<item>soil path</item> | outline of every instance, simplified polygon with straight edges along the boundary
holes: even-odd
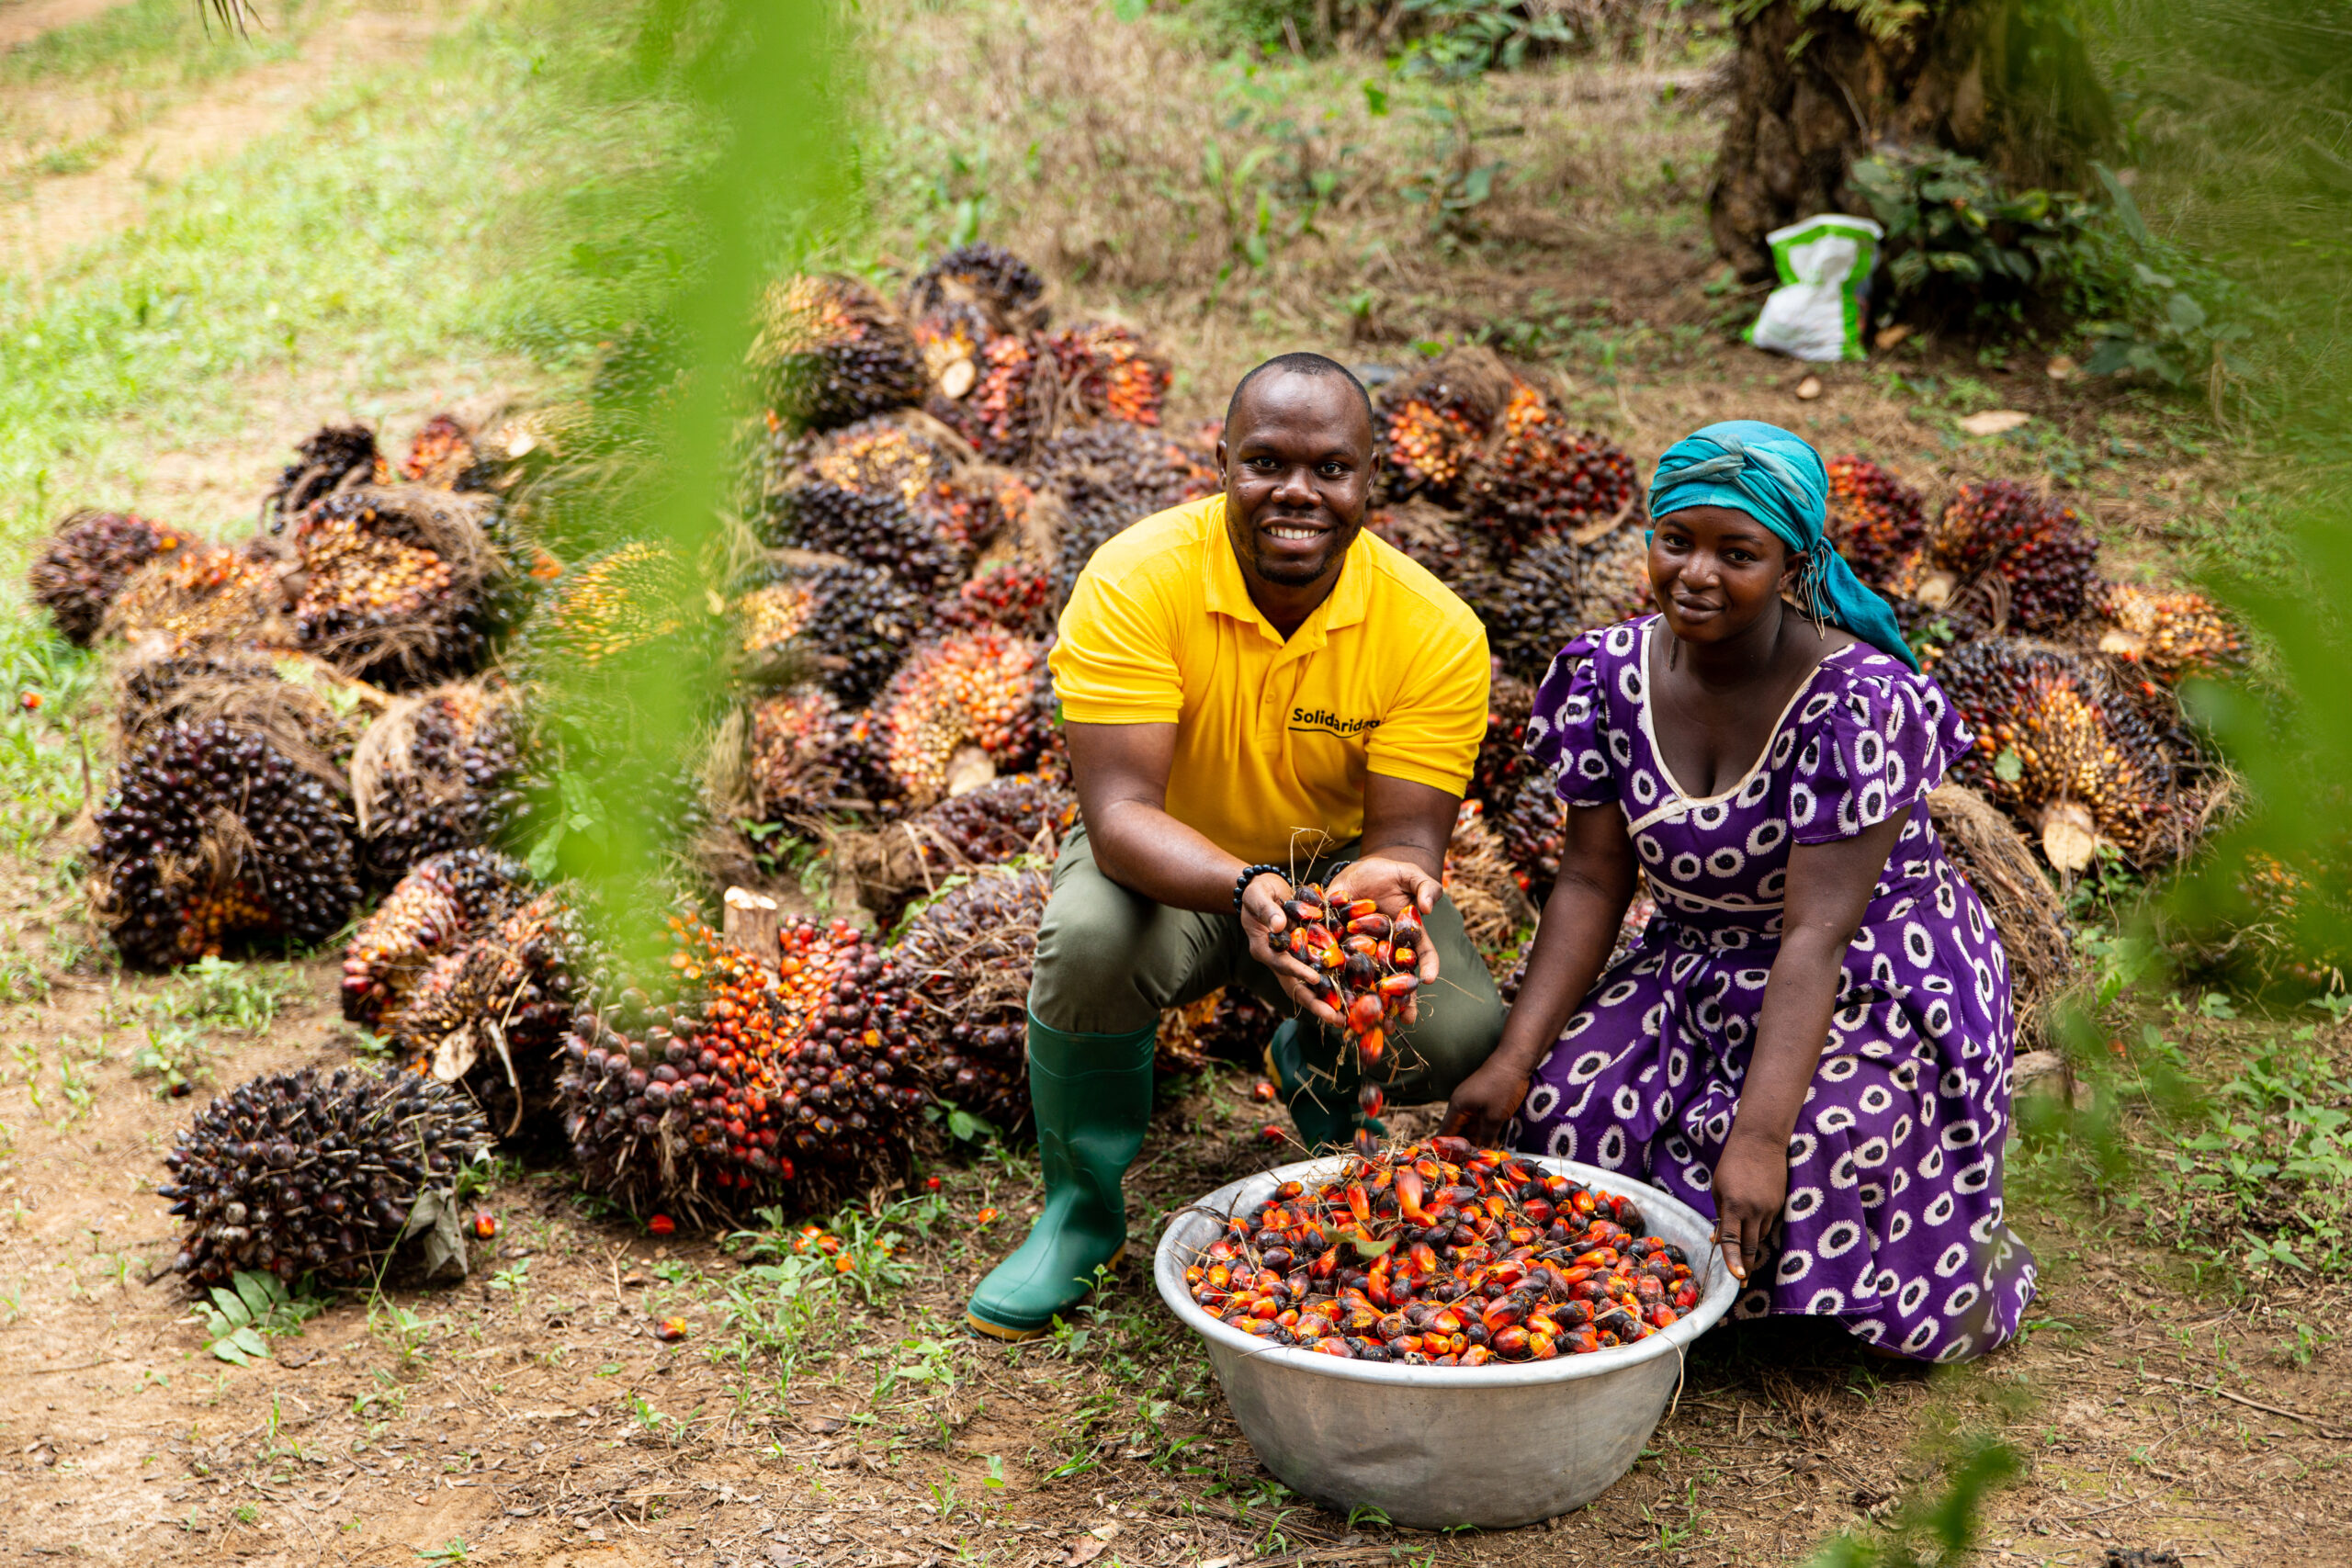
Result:
[[[232,159],[245,147],[290,125],[353,61],[402,58],[421,51],[442,24],[435,14],[402,6],[397,10],[359,10],[334,20],[307,37],[294,58],[259,64],[216,80],[202,95],[168,109],[125,137],[95,168],[33,180],[21,198],[0,209],[0,265],[39,276],[55,268],[71,252],[136,224],[154,194],[200,170]]]
[[[0,53],[14,50],[51,30],[83,21],[124,4],[128,0],[0,0]]]

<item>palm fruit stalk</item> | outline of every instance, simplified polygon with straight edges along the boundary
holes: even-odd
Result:
[[[327,1076],[309,1068],[255,1077],[214,1100],[180,1133],[165,1161],[171,1179],[157,1190],[187,1223],[173,1269],[194,1289],[226,1283],[239,1270],[266,1270],[289,1283],[307,1274],[329,1284],[369,1284],[379,1276],[419,1197],[435,1190],[453,1201],[458,1176],[487,1154],[488,1134],[480,1110],[447,1087],[409,1077],[346,1067]]]
[[[1051,889],[1049,874],[1041,870],[992,867],[977,872],[922,906],[910,918],[891,953],[910,987],[923,1037],[940,1041],[940,1053],[933,1066],[933,1088],[940,1099],[1009,1129],[1027,1117],[1026,1006],[1037,931]]]
[[[1282,907],[1286,924],[1269,942],[1317,971],[1317,999],[1340,1015],[1345,1049],[1353,1050],[1355,1069],[1363,1079],[1359,1102],[1366,1117],[1378,1117],[1385,1100],[1375,1075],[1400,1030],[1399,1016],[1419,987],[1419,964],[1429,941],[1417,908],[1408,904],[1394,918],[1382,912],[1374,899],[1336,902],[1319,884],[1300,883]],[[1377,1146],[1373,1134],[1360,1126],[1355,1137],[1359,1153],[1369,1154]]]
[[[871,712],[875,753],[886,773],[910,804],[919,808],[1004,772],[1022,771],[1036,763],[1050,737],[1050,680],[1042,649],[1035,643],[987,628],[922,645],[912,652]]]
[[[237,941],[315,943],[339,930],[360,897],[340,794],[263,738],[219,719],[173,722],[120,766],[115,786],[97,816],[100,908],[119,948],[134,963],[164,966],[217,954]]]
[[[173,529],[131,514],[85,510],[69,514],[56,525],[28,573],[31,598],[49,612],[61,635],[76,646],[87,646],[98,632],[108,609],[131,575],[153,559],[177,550],[187,540]]]
[[[556,1091],[563,1039],[571,1022],[588,953],[583,928],[566,891],[560,887],[540,891],[520,906],[477,927],[452,947],[430,959],[412,987],[383,1022],[391,1050],[411,1070],[437,1081],[460,1085],[488,1112],[492,1132],[503,1140],[557,1128]]]
[[[341,1004],[344,1018],[376,1028],[402,1003],[427,965],[485,924],[503,918],[526,896],[527,876],[520,863],[492,850],[469,848],[442,852],[421,861],[399,881],[375,910],[360,922],[344,953]]]
[[[1515,377],[1500,419],[1502,435],[1493,451],[1477,454],[1458,485],[1466,508],[1465,527],[1488,536],[1498,558],[1508,560],[1537,541],[1617,523],[1635,514],[1641,496],[1629,455],[1591,432],[1573,433],[1537,389]]]
[[[823,926],[798,919],[784,927],[775,956],[729,949],[709,929],[677,921],[676,995],[657,1002],[630,993],[598,1010],[581,1010],[564,1041],[560,1094],[567,1133],[587,1184],[637,1212],[703,1216],[742,1215],[803,1184],[823,1188],[900,1163],[926,1095],[910,1026],[905,981],[892,959],[844,921]]]
[[[2100,594],[2097,612],[2109,625],[2098,642],[2100,649],[2142,667],[2167,684],[2188,676],[2219,677],[2244,664],[2246,655],[2244,638],[2232,620],[2205,594],[2186,591],[2165,591],[2122,583],[2108,583]]]
[[[1468,1366],[1547,1360],[1635,1342],[1669,1326],[1700,1303],[1703,1285],[1682,1249],[1651,1235],[1632,1201],[1525,1164],[1513,1154],[1444,1136],[1387,1151],[1374,1144],[1314,1187],[1291,1180],[1253,1209],[1228,1219],[1223,1233],[1185,1265],[1184,1279],[1196,1303],[1231,1326],[1275,1346],[1293,1346],[1340,1359],[1422,1366]]]
[[[1938,665],[1937,682],[1977,739],[1956,770],[1959,778],[2038,833],[2046,857],[2064,872],[2085,870],[2102,841],[2138,862],[2162,857],[2169,848],[2164,829],[2174,812],[2175,762],[2144,718],[2105,681],[2095,660],[2072,652],[2000,637],[1960,645]]]
[[[1109,419],[1144,426],[1158,426],[1172,376],[1170,364],[1129,328],[1116,323],[1088,321],[1054,332],[1046,341],[1059,379],[1059,413],[1074,423]]]
[[[1860,579],[1882,592],[1894,592],[1928,533],[1928,522],[1920,495],[1877,464],[1854,455],[1833,459],[1826,466],[1829,483],[1827,535]]]
[[[371,714],[391,701],[386,694],[308,656],[294,651],[240,647],[214,643],[121,661],[115,702],[116,756],[130,756],[172,723],[226,720],[243,732],[261,735],[294,761],[324,779],[338,781],[345,773]]]
[[[262,512],[273,533],[280,532],[288,521],[298,517],[312,503],[340,491],[388,478],[372,428],[356,424],[347,426],[323,426],[297,445],[297,460],[283,469],[279,479],[265,498]]]
[[[845,276],[801,276],[772,286],[763,303],[761,328],[751,353],[752,363],[764,378],[771,405],[781,421],[791,427],[828,428],[914,403],[922,396],[923,378],[921,357],[914,341],[897,311],[864,283]]]

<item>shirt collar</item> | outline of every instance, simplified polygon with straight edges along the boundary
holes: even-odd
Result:
[[[1227,529],[1225,496],[1209,497],[1204,506],[1203,520],[1209,545],[1209,563],[1205,608],[1258,626],[1269,639],[1283,640],[1250,596]],[[1360,532],[1350,547],[1334,589],[1289,640],[1290,647],[1319,647],[1329,631],[1361,623],[1367,617],[1371,574],[1375,570],[1373,538],[1368,532]]]

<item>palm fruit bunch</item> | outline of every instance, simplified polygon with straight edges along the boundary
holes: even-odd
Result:
[[[400,475],[408,481],[447,490],[473,488],[481,464],[470,429],[450,413],[432,415],[413,436]]]
[[[360,897],[341,802],[319,778],[301,770],[273,744],[222,719],[167,725],[120,766],[114,788],[96,818],[104,913],[117,945],[134,963],[164,965],[218,954],[235,938],[260,938],[314,944],[339,930]]]
[[[1510,799],[1521,780],[1534,772],[1534,764],[1525,750],[1527,724],[1533,712],[1535,685],[1498,671],[1490,682],[1488,725],[1475,761],[1467,795],[1487,804],[1490,817]]]
[[[374,1028],[401,1005],[427,964],[488,921],[501,918],[525,897],[527,875],[518,861],[487,849],[468,848],[440,852],[417,863],[358,926],[344,954],[341,1002],[344,1018]]]
[[[589,948],[576,909],[562,888],[549,888],[475,928],[454,947],[431,958],[385,1024],[391,1050],[411,1070],[442,1082],[460,1083],[490,1113],[492,1126],[501,1137],[512,1137],[530,1118],[554,1110],[562,1043],[572,1019]]]
[[[2114,692],[2093,660],[2069,651],[1999,637],[1960,645],[1948,653],[1937,670],[1937,682],[1976,736],[1974,748],[1955,771],[1965,783],[2041,833],[2044,852],[2061,870],[2076,871],[2088,864],[2099,840],[2137,859],[2156,848],[2156,830],[2170,813],[2175,774],[2173,760],[2144,717]]]
[[[363,492],[346,491],[323,501],[305,513],[296,528],[295,542],[304,573],[303,586],[292,610],[293,631],[300,646],[364,678],[381,682],[391,676],[460,671],[478,662],[487,641],[470,596],[461,592],[453,566],[437,551],[401,538]]]
[[[1985,572],[1997,575],[2008,594],[2007,625],[2032,633],[2052,634],[2089,613],[2098,588],[2096,542],[2077,512],[2013,481],[1996,480],[1961,487],[1928,536],[1918,560],[1923,571],[1913,597],[1930,604],[1939,581],[1925,574],[1941,572],[1962,583]]]
[[[764,542],[774,546],[836,554],[887,570],[911,588],[929,593],[944,590],[962,576],[968,555],[962,547],[944,538],[935,518],[911,506],[899,494],[854,490],[820,480],[796,484],[771,498]]]
[[[955,484],[958,465],[938,442],[895,420],[876,417],[803,440],[795,449],[798,458],[789,480],[820,483],[871,495],[893,497],[933,521],[944,539],[959,548],[977,547],[971,536],[975,525]]]
[[[938,618],[944,627],[963,630],[992,626],[1023,637],[1043,637],[1054,628],[1050,612],[1054,592],[1053,574],[1017,558],[1005,558],[985,568],[961,584],[953,599],[942,601]]]
[[[271,533],[280,532],[288,520],[300,516],[313,502],[344,489],[389,478],[372,428],[356,425],[322,427],[297,445],[297,461],[287,466],[265,500],[262,513],[271,520]]]
[[[1651,1235],[1634,1203],[1498,1149],[1478,1149],[1461,1138],[1443,1136],[1386,1151],[1373,1144],[1314,1187],[1290,1180],[1250,1211],[1236,1214],[1183,1270],[1193,1301],[1229,1326],[1259,1339],[1344,1359],[1421,1366],[1470,1366],[1544,1360],[1633,1343],[1666,1328],[1700,1304],[1704,1286],[1682,1248]]]
[[[1045,282],[1031,267],[1012,252],[983,242],[952,248],[925,267],[909,286],[908,310],[919,320],[949,304],[968,305],[982,317],[991,333],[1023,330],[1043,324]]]
[[[563,1043],[560,1090],[568,1136],[589,1185],[635,1209],[741,1213],[777,1198],[787,1184],[827,1172],[858,1173],[896,1159],[906,1146],[913,1120],[925,1101],[905,981],[892,959],[848,924],[786,923],[775,958],[729,950],[707,927],[674,922],[679,946],[672,960],[683,987],[673,998],[654,1003],[630,993],[613,1008],[579,1013]]]
[[[1408,902],[1396,917],[1387,916],[1372,898],[1336,903],[1319,884],[1299,883],[1282,906],[1286,927],[1270,938],[1270,946],[1291,954],[1317,970],[1317,998],[1340,1015],[1346,1046],[1354,1049],[1356,1068],[1367,1079],[1384,1058],[1398,1014],[1419,987],[1419,961],[1429,941],[1417,908]],[[1361,1107],[1367,1117],[1377,1117],[1385,1100],[1378,1085],[1367,1080],[1361,1089]],[[1368,1148],[1373,1134],[1360,1128],[1356,1137],[1360,1150]]]
[[[1158,426],[1172,376],[1169,364],[1127,326],[1091,321],[1058,330],[1046,340],[1060,379],[1061,409],[1080,420],[1114,420],[1139,425]]]
[[[684,627],[693,586],[688,573],[667,545],[657,541],[631,540],[579,562],[553,581],[550,593],[527,636],[536,651],[547,658],[567,660],[591,668],[678,633]]]
[[[1565,840],[1566,812],[1548,777],[1532,770],[1519,778],[1500,799],[1488,801],[1492,825],[1499,835],[1517,884],[1539,909],[1548,898],[1557,877]]]
[[[1038,490],[1057,495],[1065,513],[1058,537],[1054,608],[1065,604],[1080,570],[1101,544],[1147,515],[1219,491],[1221,478],[1181,443],[1148,429],[1119,422],[1105,422],[1057,433],[1041,446],[1035,467]]]
[[[914,341],[897,311],[864,283],[842,275],[799,276],[772,285],[763,301],[760,329],[751,357],[767,378],[770,402],[781,420],[792,427],[828,428],[917,402],[924,387],[921,357]]]
[[[1025,336],[1008,334],[991,338],[982,349],[968,390],[956,398],[935,393],[926,401],[925,410],[965,438],[981,457],[995,462],[1015,464],[1027,460],[1046,427],[1051,410],[1052,359]]]
[[[178,549],[187,540],[167,527],[131,514],[85,510],[69,514],[56,525],[28,571],[28,586],[32,598],[50,613],[61,635],[76,646],[87,646],[98,632],[108,609],[130,576],[153,559]]]
[[[300,653],[214,643],[122,661],[116,696],[116,755],[130,756],[171,723],[226,720],[243,732],[263,736],[291,760],[320,774],[339,776],[346,771],[367,722],[367,703],[383,700],[380,694]]]
[[[506,701],[473,683],[458,683],[435,690],[379,720],[359,744],[353,769],[360,852],[366,870],[380,883],[398,878],[431,855],[490,843],[523,811],[522,760]]]
[[[1611,626],[1647,612],[1654,605],[1645,528],[1623,525],[1577,548],[1580,560],[1578,612],[1582,630]]]
[[[1153,1066],[1156,1073],[1164,1077],[1200,1073],[1219,1061],[1257,1067],[1262,1065],[1264,1049],[1282,1015],[1244,987],[1238,985],[1216,991],[1193,1002],[1163,1010],[1155,1044]]]
[[[1045,657],[1039,645],[988,627],[921,645],[912,652],[871,712],[875,751],[883,770],[914,807],[927,806],[967,781],[978,783],[1000,772],[1023,770],[1035,762],[1050,739],[1051,687]]]
[[[1826,466],[1829,483],[1826,534],[1857,574],[1873,587],[1891,591],[1903,579],[1906,566],[1926,538],[1928,523],[1920,495],[1880,466],[1855,455],[1831,460]]]
[[[1471,348],[1452,350],[1426,367],[1383,386],[1375,401],[1374,434],[1381,462],[1382,500],[1394,501],[1419,493],[1450,505],[1466,499],[1472,472],[1509,415],[1515,412],[1522,429],[1532,429],[1542,408],[1541,395],[1511,374],[1490,350]]]
[[[795,572],[740,593],[732,608],[740,626],[739,645],[743,654],[756,658],[779,653],[805,631],[817,605],[817,595],[806,574]]]
[[[2237,627],[2208,596],[2195,592],[2170,592],[2121,583],[2109,583],[2105,586],[2097,606],[2098,615],[2110,625],[2098,644],[2101,649],[2144,667],[2168,684],[2189,675],[2218,676],[2245,661],[2245,646]]]
[[[1452,520],[1435,507],[1409,504],[1369,508],[1364,520],[1363,529],[1399,550],[1444,582],[1460,585],[1472,574],[1477,556]]]
[[[932,601],[880,568],[852,562],[813,569],[798,565],[776,563],[761,568],[751,580],[755,585],[736,605],[744,650],[749,654],[775,656],[789,648],[791,671],[809,671],[847,705],[864,705],[900,666],[908,649],[932,625]]]
[[[1583,552],[1566,540],[1548,540],[1510,558],[1502,570],[1467,573],[1457,582],[1460,594],[1487,626],[1491,654],[1504,671],[1521,680],[1539,681],[1561,648],[1589,624],[1583,615],[1586,571]]]
[[[191,539],[176,549],[156,557],[129,577],[106,614],[105,630],[129,640],[155,637],[169,650],[187,649],[213,642],[248,642],[261,637],[286,606],[287,595],[282,576],[284,547],[254,538],[234,547],[213,546]]]
[[[1042,870],[991,867],[975,873],[926,903],[910,918],[891,953],[910,990],[924,1038],[938,1040],[940,1053],[933,1066],[933,1088],[941,1099],[1008,1128],[1027,1116],[1025,1010],[1037,932],[1051,890],[1050,875]]]
[[[816,821],[841,812],[870,812],[888,789],[875,774],[865,741],[863,717],[846,711],[831,693],[820,685],[807,682],[759,699],[751,711],[751,784],[757,810],[763,821]]]
[[[309,1068],[255,1077],[212,1101],[177,1137],[164,1161],[171,1179],[157,1190],[188,1224],[172,1269],[196,1289],[227,1283],[236,1271],[266,1271],[289,1283],[308,1273],[326,1283],[365,1285],[379,1275],[419,1197],[433,1190],[453,1199],[458,1174],[486,1156],[489,1136],[480,1110],[445,1085],[364,1069],[339,1068],[329,1077]]]
[[[1061,838],[1078,820],[1076,796],[1058,781],[1023,773],[999,777],[964,794],[944,800],[904,822],[902,829],[915,843],[923,864],[940,873],[1005,863],[1028,853],[1050,860],[1057,852]]]
[[[1461,488],[1473,527],[1491,539],[1499,558],[1506,559],[1532,542],[1631,515],[1641,495],[1630,456],[1591,432],[1572,433],[1537,388],[1515,377],[1501,416],[1502,437],[1493,451],[1477,461]]]

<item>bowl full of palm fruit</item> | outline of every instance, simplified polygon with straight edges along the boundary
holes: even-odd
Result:
[[[1657,1190],[1575,1161],[1478,1148],[1455,1137],[1287,1165],[1221,1188],[1172,1216],[1156,1254],[1159,1294],[1202,1339],[1237,1419],[1266,1468],[1292,1489],[1340,1514],[1369,1506],[1409,1529],[1508,1528],[1557,1516],[1597,1497],[1631,1468],[1664,1414],[1690,1344],[1730,1308],[1736,1289],[1702,1215]],[[1508,1442],[1475,1441],[1477,1432],[1509,1433]]]

